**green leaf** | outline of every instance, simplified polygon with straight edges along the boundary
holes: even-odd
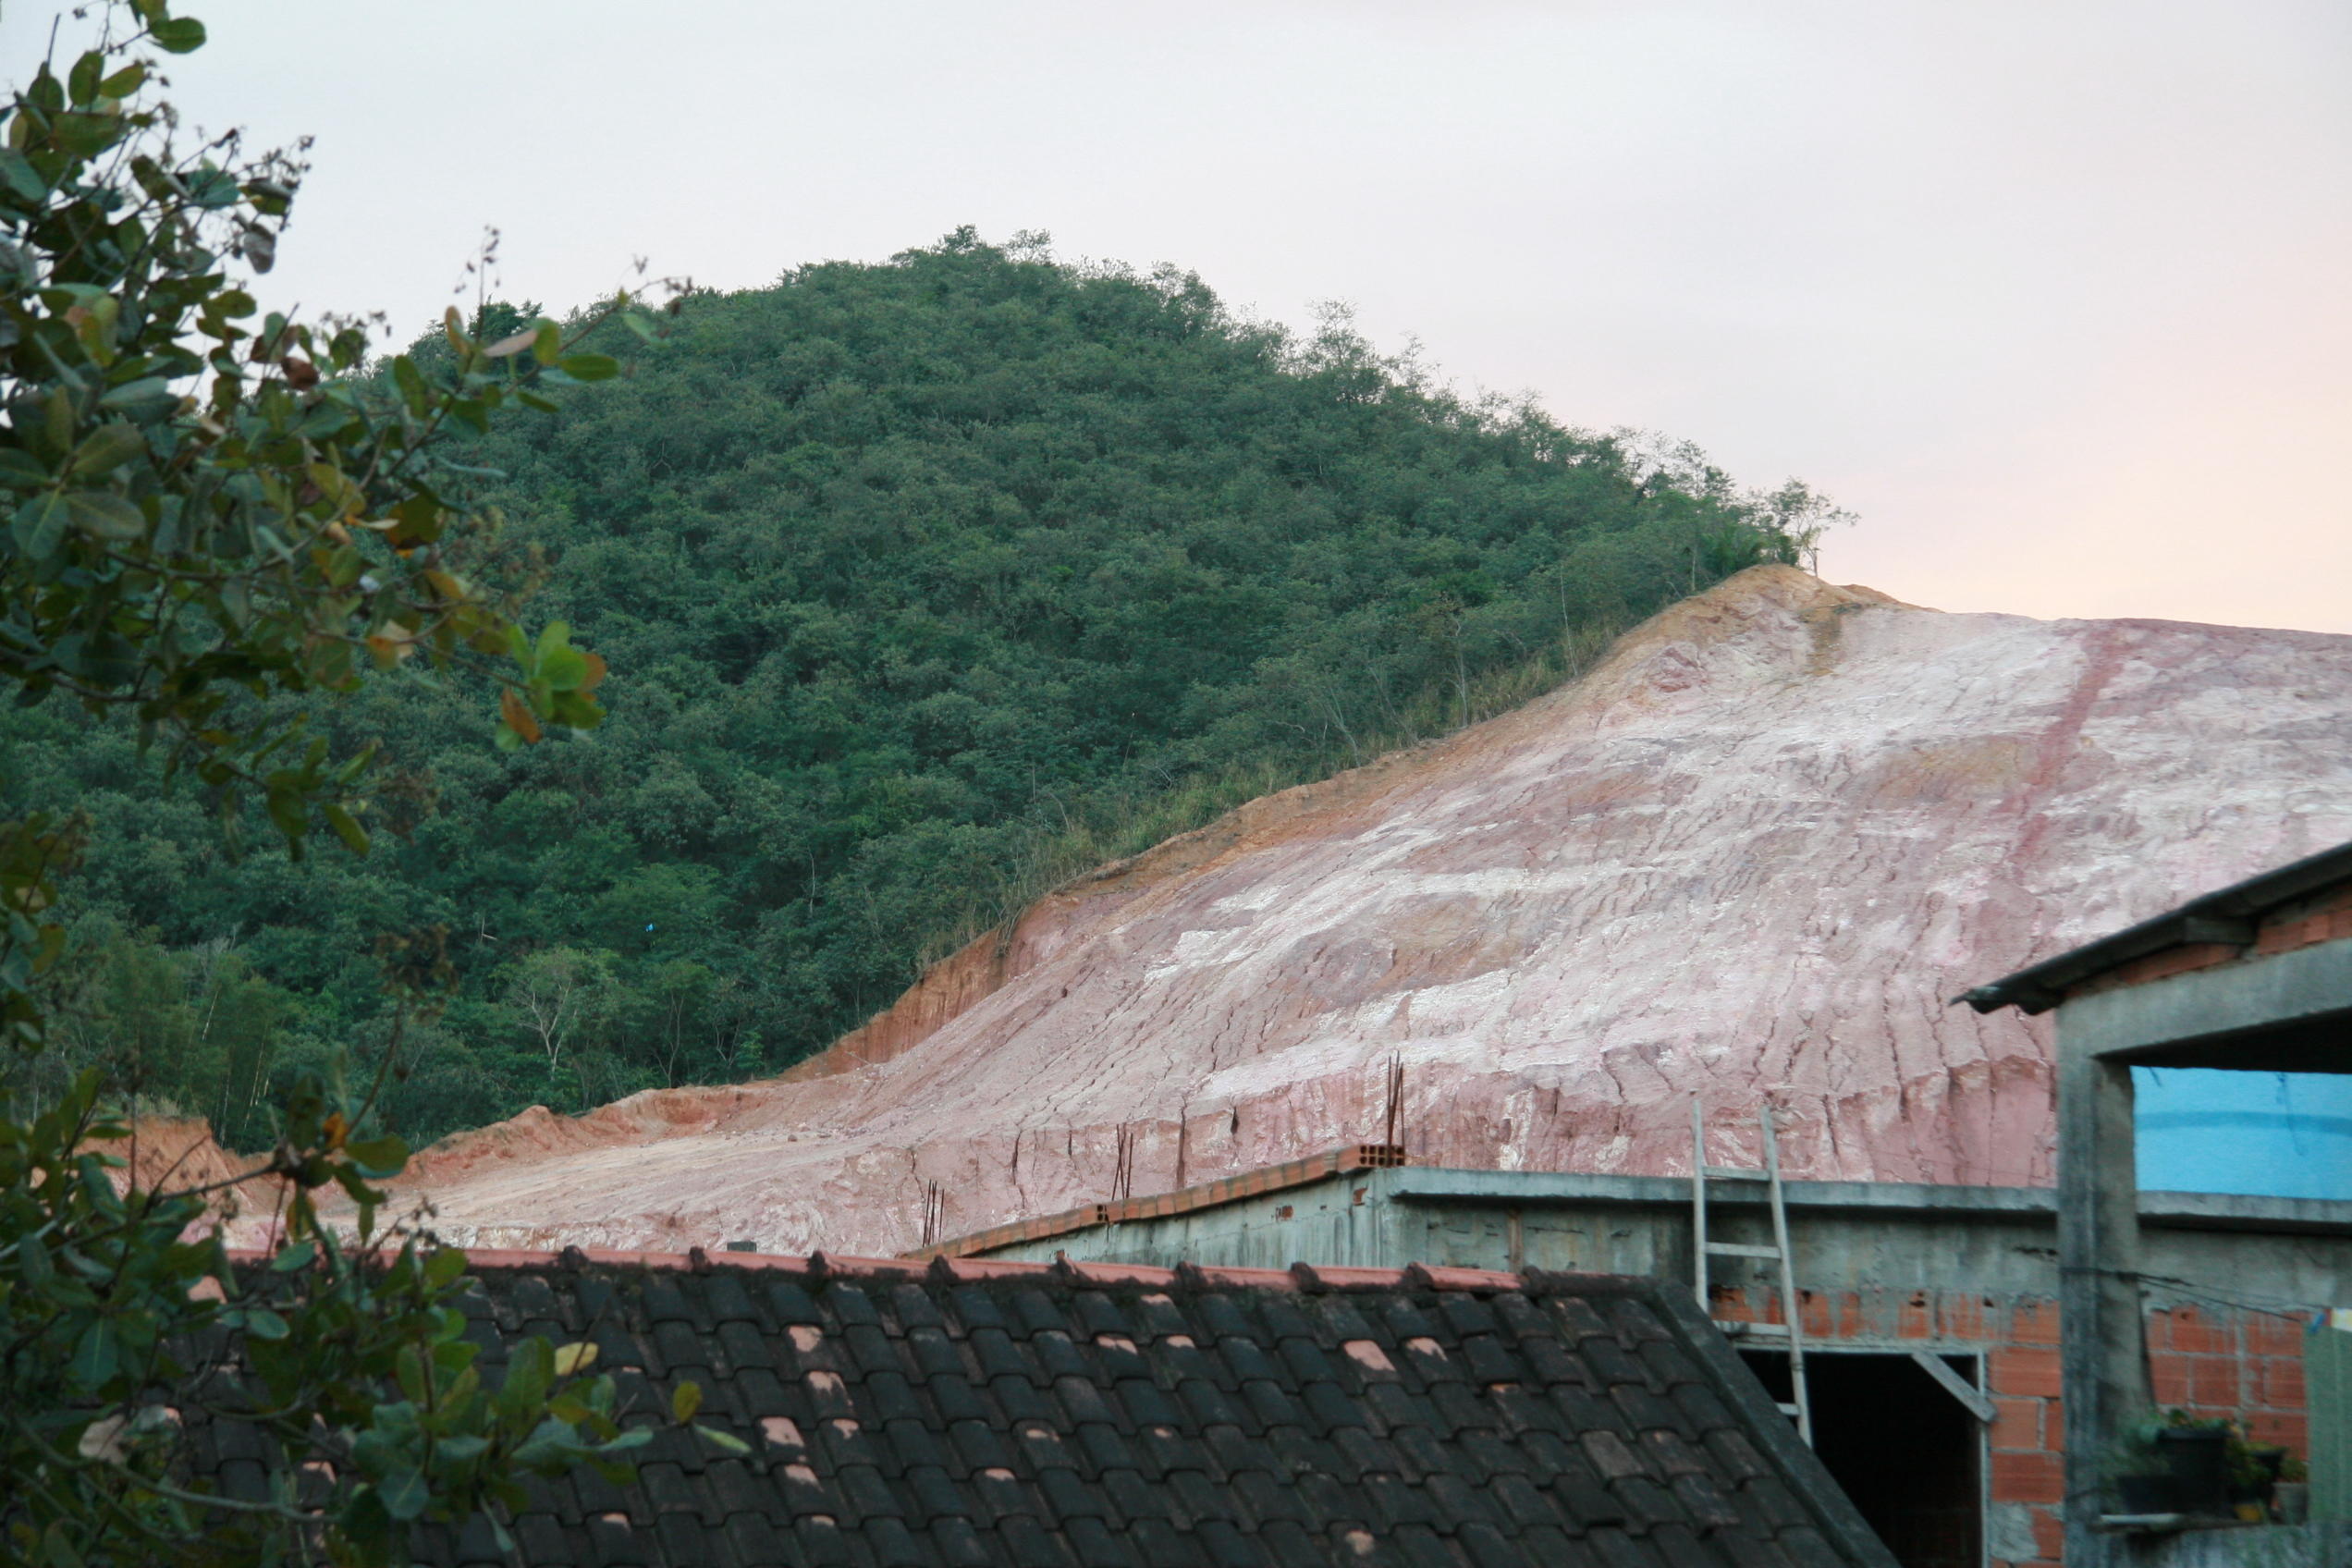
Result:
[[[169,411],[178,399],[165,377],[143,377],[109,389],[98,399],[102,408],[125,413],[135,419],[142,417],[153,418]]]
[[[116,540],[133,540],[144,536],[147,524],[143,514],[138,507],[123,497],[107,493],[80,491],[68,493],[64,499],[76,526],[94,537]]]
[[[67,79],[68,100],[76,105],[87,105],[98,96],[105,57],[100,51],[92,50],[84,53],[70,68]]]
[[[288,773],[281,772],[271,776],[265,787],[265,807],[272,820],[288,840],[299,840],[307,830],[308,819],[300,787]]]
[[[20,447],[0,446],[0,483],[15,484],[47,484],[52,477],[46,467],[31,453]]]
[[[607,355],[582,352],[564,356],[557,361],[557,368],[577,381],[592,382],[608,379],[618,374],[620,367],[618,361]]]
[[[100,426],[76,447],[69,464],[69,472],[79,477],[89,478],[103,475],[132,459],[148,453],[147,437],[133,424],[117,421]]]
[[[192,18],[166,18],[151,23],[150,34],[158,46],[171,54],[187,54],[202,47],[206,41],[206,31],[202,22]]]
[[[388,1476],[378,1487],[378,1495],[384,1510],[397,1521],[410,1521],[422,1515],[431,1498],[430,1489],[423,1476],[415,1469],[402,1469]]]
[[[19,554],[31,562],[44,562],[55,554],[72,516],[62,495],[53,491],[32,496],[18,508],[11,524],[11,537]]]
[[[385,1179],[396,1174],[405,1167],[410,1150],[405,1141],[394,1134],[374,1139],[348,1144],[345,1150],[357,1167],[373,1179]]]
[[[5,180],[7,188],[28,202],[37,203],[43,202],[48,195],[48,186],[31,164],[22,153],[12,149],[0,149],[0,180]]]
[[[693,1428],[695,1433],[727,1453],[739,1456],[750,1453],[749,1445],[732,1434],[705,1426],[696,1425]]]
[[[690,1422],[701,1406],[703,1400],[702,1390],[697,1383],[691,1381],[682,1381],[674,1390],[671,1402],[673,1418],[680,1424]]]
[[[416,1343],[407,1343],[399,1347],[395,1359],[395,1379],[403,1393],[411,1403],[422,1405],[428,1402],[432,1391],[424,1354]]]
[[[147,67],[142,64],[134,62],[104,78],[99,84],[98,90],[101,96],[118,99],[125,97],[137,89],[145,80]]]
[[[444,1465],[454,1466],[469,1463],[486,1452],[489,1446],[487,1439],[477,1435],[461,1435],[442,1438],[435,1444],[435,1467]]]
[[[561,332],[553,321],[541,321],[533,331],[533,354],[537,362],[544,366],[556,364],[561,354]]]
[[[250,1337],[265,1341],[278,1341],[286,1339],[290,1331],[286,1320],[276,1313],[266,1308],[250,1307],[241,1312],[242,1328]]]
[[[273,1272],[287,1273],[298,1271],[310,1266],[318,1256],[315,1243],[305,1240],[282,1249],[271,1261],[270,1268]]]
[[[559,646],[541,654],[536,677],[545,681],[555,691],[575,691],[587,678],[590,668],[586,655],[569,646]]]
[[[114,1375],[117,1366],[116,1340],[112,1325],[104,1317],[91,1321],[78,1341],[68,1364],[68,1375],[80,1388],[87,1392],[97,1392]]]
[[[379,1189],[370,1187],[356,1169],[349,1166],[337,1166],[331,1170],[332,1179],[365,1211],[384,1201],[385,1194]]]
[[[436,1290],[445,1290],[463,1275],[467,1263],[467,1256],[461,1248],[445,1246],[432,1252],[424,1259],[423,1271],[427,1283]]]
[[[36,1560],[45,1568],[86,1568],[87,1560],[75,1545],[67,1520],[57,1519],[51,1522],[41,1536],[42,1555]]]
[[[369,836],[349,811],[340,804],[330,802],[323,807],[323,813],[329,826],[350,851],[363,857],[369,852],[371,841]]]
[[[392,366],[393,378],[411,416],[423,419],[430,404],[430,391],[422,374],[409,355],[395,357]]]

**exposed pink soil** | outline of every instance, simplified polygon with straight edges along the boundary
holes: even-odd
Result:
[[[1937,612],[1764,567],[1654,619],[1582,682],[1443,742],[1264,801],[1067,888],[936,968],[889,1011],[778,1082],[640,1096],[577,1120],[536,1110],[428,1150],[406,1185],[436,1202],[444,1234],[480,1245],[681,1247],[746,1237],[767,1250],[884,1254],[916,1245],[925,1182],[940,1183],[949,1235],[1109,1195],[1121,1124],[1137,1128],[1133,1191],[1166,1189],[1379,1136],[1389,1059],[1406,1064],[1405,1141],[1417,1163],[1663,1173],[1687,1170],[1689,1095],[1700,1093],[1732,1159],[1769,1096],[1799,1175],[2032,1184],[2051,1178],[2047,1023],[1946,1006],[1956,992],[2212,888],[2352,836],[2352,638],[2151,621],[2055,622]]]

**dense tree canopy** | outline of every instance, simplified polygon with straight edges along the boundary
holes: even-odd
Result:
[[[1337,315],[1306,336],[1238,317],[1191,275],[1070,265],[1028,240],[998,248],[962,231],[880,264],[811,264],[758,291],[691,296],[663,342],[599,334],[626,373],[587,393],[546,386],[556,413],[479,438],[461,456],[506,514],[505,545],[539,552],[546,574],[533,613],[567,621],[611,662],[601,729],[496,752],[494,712],[462,673],[377,680],[322,718],[338,746],[381,741],[396,772],[375,803],[371,857],[224,856],[193,792],[157,793],[133,734],[42,708],[0,720],[14,806],[88,808],[99,825],[69,894],[75,944],[56,971],[57,1067],[99,1060],[244,1139],[273,1077],[383,1035],[367,955],[374,933],[445,924],[460,994],[412,1044],[389,1116],[413,1140],[545,1102],[571,1110],[641,1086],[771,1072],[863,1021],[932,957],[1087,863],[1137,848],[1244,798],[1472,719],[1561,679],[1617,627],[1760,558],[1795,559],[1822,511],[1804,487],[1746,495],[1687,452],[1665,461],[1556,424],[1526,403],[1464,400],[1369,349]],[[536,310],[494,307],[478,338]]]

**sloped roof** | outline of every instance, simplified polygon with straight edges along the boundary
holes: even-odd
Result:
[[[2282,909],[2352,883],[2352,842],[2328,849],[2198,897],[2169,911],[1954,997],[1982,1013],[2015,1005],[2030,1015],[2059,1006],[2070,989],[2109,974],[2135,962],[2179,947],[2209,943],[2245,949],[2257,943],[2259,923]]]
[[[753,1445],[749,1458],[730,1458],[676,1427],[658,1432],[629,1489],[584,1474],[538,1488],[513,1529],[525,1564],[764,1565],[1556,1565],[1590,1562],[1618,1568],[1773,1568],[1841,1563],[1893,1568],[1886,1553],[1686,1293],[1654,1280],[1466,1270],[1161,1269],[1089,1265],[563,1253],[474,1253],[470,1330],[496,1366],[508,1339],[533,1332],[595,1342],[633,1410],[666,1409],[671,1385],[691,1378],[705,1390],[703,1415]],[[484,1526],[431,1549],[443,1563],[502,1562]]]

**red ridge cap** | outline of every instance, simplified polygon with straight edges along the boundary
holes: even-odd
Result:
[[[1505,1271],[1443,1266],[1428,1266],[1415,1264],[1403,1271],[1408,1276],[1426,1280],[1430,1287],[1440,1290],[1508,1291],[1524,1289],[1525,1282],[1520,1275]]]
[[[1255,1289],[1297,1292],[1299,1282],[1288,1269],[1193,1265],[1187,1262],[1180,1265],[1175,1272],[1179,1280],[1188,1281],[1197,1287]],[[1393,1274],[1394,1283],[1403,1284],[1403,1274]]]
[[[1403,1281],[1403,1270],[1342,1266],[1319,1266],[1299,1263],[1290,1272],[1307,1290],[1334,1290],[1392,1287]]]
[[[1051,1274],[1055,1265],[1024,1261],[943,1256],[934,1259],[929,1271],[935,1276],[942,1276],[961,1283],[976,1283],[995,1279]]]
[[[1530,1282],[1523,1275],[1493,1270],[1415,1264],[1400,1268],[1295,1265],[1287,1269],[1180,1264],[1173,1268],[1132,1264],[1076,1261],[1061,1256],[1053,1263],[940,1256],[925,1264],[915,1259],[756,1254],[695,1249],[692,1254],[600,1248],[550,1250],[466,1248],[469,1270],[557,1270],[566,1267],[565,1256],[594,1266],[689,1272],[722,1268],[900,1282],[942,1277],[965,1284],[1009,1278],[1056,1276],[1090,1287],[1137,1285],[1163,1289],[1181,1282],[1195,1288],[1275,1291],[1435,1289],[1488,1292],[1525,1290]],[[227,1251],[232,1264],[261,1264],[276,1255],[265,1248],[234,1248]]]
[[[1175,1269],[1144,1265],[1071,1260],[1064,1256],[1057,1259],[1057,1264],[1072,1278],[1081,1283],[1091,1285],[1143,1285],[1164,1288],[1176,1282],[1177,1275]]]

